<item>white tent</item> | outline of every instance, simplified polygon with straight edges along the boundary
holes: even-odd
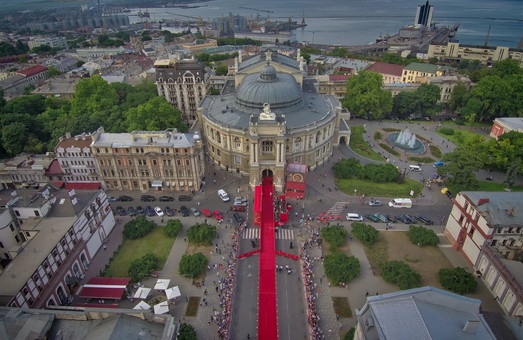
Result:
[[[175,286],[170,288],[166,290],[165,291],[166,295],[168,300],[171,300],[181,296],[181,294],[178,286]]]
[[[151,288],[141,287],[134,293],[133,298],[140,299],[146,299],[149,294],[151,290]]]
[[[169,302],[165,301],[155,305],[154,308],[154,314],[164,314],[169,312],[169,308],[168,303]]]
[[[170,282],[170,280],[168,279],[158,279],[156,284],[154,288],[156,290],[165,290],[167,289]]]
[[[150,305],[143,301],[141,301],[134,307],[133,308],[133,309],[142,310],[148,310],[152,307]]]

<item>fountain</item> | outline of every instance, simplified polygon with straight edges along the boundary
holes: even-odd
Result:
[[[418,141],[415,134],[411,132],[407,127],[406,129],[398,133],[391,133],[388,138],[389,143],[396,146],[405,151],[411,153],[420,154],[424,152],[425,148],[422,143]]]

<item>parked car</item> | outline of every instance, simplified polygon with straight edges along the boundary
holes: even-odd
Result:
[[[110,196],[106,197],[108,198],[108,202],[115,202],[120,200],[116,197]]]
[[[230,200],[230,199],[228,195],[225,191],[226,190],[220,189],[217,192],[218,196],[220,197],[223,202],[226,202]]]
[[[396,216],[389,215],[385,215],[389,221],[389,222],[396,223],[398,219],[397,218]]]
[[[192,201],[192,197],[187,195],[182,195],[178,197],[178,200],[181,201]]]
[[[415,218],[413,216],[405,214],[405,215],[402,216],[408,221],[405,223],[411,224],[415,222]]]
[[[409,224],[408,220],[403,216],[401,215],[397,215],[399,216],[395,216],[397,220],[403,222],[401,223]]]
[[[370,206],[380,206],[382,205],[381,201],[377,200],[372,200],[367,204]]]
[[[175,214],[175,210],[169,207],[166,207],[164,210],[166,215],[169,216],[174,216]]]
[[[235,220],[238,224],[242,224],[244,222],[244,218],[238,213],[234,213],[233,216]]]
[[[221,212],[219,210],[215,210],[214,213],[215,218],[218,220],[222,220],[223,218]]]
[[[234,201],[234,205],[237,206],[247,206],[247,201],[244,199],[240,197],[236,197]]]
[[[119,195],[119,200],[123,202],[126,201],[133,201],[133,198],[129,196],[125,195],[121,195],[120,197]]]
[[[146,206],[145,211],[146,211],[146,215],[151,217],[156,215],[155,210],[150,206]]]
[[[174,197],[170,196],[160,196],[159,199],[159,201],[174,201]]]
[[[180,209],[180,211],[183,217],[191,216],[189,215],[191,214],[189,209],[185,206],[181,206]]]
[[[445,166],[445,162],[439,161],[433,163],[433,167],[436,167]]]
[[[233,205],[232,207],[231,205],[231,210],[237,212],[244,212],[246,211],[246,207],[242,205]]]
[[[116,209],[117,213],[121,216],[125,216],[127,213],[125,209],[121,206],[120,206],[116,207]]]
[[[159,207],[155,207],[154,210],[157,215],[161,217],[165,215],[164,214],[163,210]]]
[[[346,218],[349,221],[363,221],[363,217],[361,215],[354,213],[347,213]]]
[[[379,218],[378,218],[373,214],[367,214],[369,215],[365,215],[365,219],[366,218],[372,221],[373,222],[380,222]]]
[[[157,199],[153,196],[149,195],[142,195],[141,197],[141,201],[154,201]]]
[[[142,206],[138,206],[137,205],[136,210],[139,215],[145,215],[145,211],[143,207]]]
[[[207,209],[201,209],[201,211],[204,215],[206,217],[212,217],[212,213]]]
[[[421,215],[417,215],[415,216],[417,220],[426,225],[432,225],[435,223],[429,218]]]
[[[127,212],[128,210],[129,215],[132,217],[138,215],[138,213],[136,209],[134,207],[130,206],[129,205]]]
[[[374,214],[374,216],[376,216],[380,221],[384,223],[388,223],[389,221],[387,217],[385,215],[377,213],[378,214]]]
[[[193,212],[194,216],[199,216],[201,215],[200,211],[196,208],[192,207],[194,208],[191,208],[192,214]]]

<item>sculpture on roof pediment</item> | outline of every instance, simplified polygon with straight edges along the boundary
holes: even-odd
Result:
[[[259,118],[261,120],[275,120],[276,116],[275,115],[270,109],[270,104],[268,103],[264,103],[263,107],[263,111],[260,113]]]
[[[265,53],[266,59],[267,61],[271,61],[272,59],[272,51],[268,50],[270,51],[266,51]]]

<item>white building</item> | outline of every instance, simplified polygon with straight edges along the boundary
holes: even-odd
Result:
[[[65,37],[61,36],[34,36],[29,38],[31,39],[28,41],[28,45],[30,49],[32,49],[39,46],[46,45],[47,45],[52,48],[60,48],[67,49],[67,42]]]
[[[67,183],[100,183],[100,179],[97,172],[96,165],[90,146],[93,139],[92,135],[83,133],[83,134],[71,137],[70,133],[66,133],[66,137],[60,137],[59,141],[55,148],[55,154],[58,161],[63,172],[63,181]]]

